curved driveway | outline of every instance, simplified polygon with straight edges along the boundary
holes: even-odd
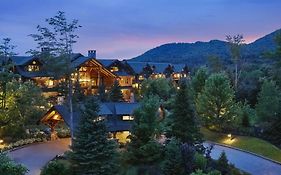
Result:
[[[56,155],[61,154],[68,150],[70,142],[70,139],[61,139],[59,140],[42,143],[34,144],[31,145],[8,153],[11,158],[17,162],[22,164],[28,168],[29,170],[28,175],[39,175],[42,167],[49,161],[53,159]]]
[[[217,159],[220,155],[222,151],[226,151],[225,152],[230,163],[234,164],[236,167],[247,172],[252,174],[253,175],[281,175],[281,165],[262,158],[254,155],[250,154],[234,149],[217,145],[215,145],[213,150],[211,154],[212,158]],[[204,144],[207,145],[209,144]]]
[[[70,139],[60,139],[60,140],[43,143],[38,144],[34,144],[14,151],[9,153],[9,154],[16,162],[21,163],[27,167],[31,171],[29,171],[28,175],[39,175],[41,169],[45,164],[56,156],[56,155],[61,154],[68,150],[68,146],[70,142]],[[223,150],[226,153],[228,160],[238,168],[254,175],[281,175],[281,165],[244,152],[226,147],[215,145],[212,151],[211,156],[215,159],[217,159]],[[208,145],[207,143],[203,145]]]

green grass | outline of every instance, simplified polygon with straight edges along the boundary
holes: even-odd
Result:
[[[254,137],[240,136],[231,136],[235,139],[230,140],[227,136],[226,134],[222,134],[214,132],[211,131],[205,128],[202,128],[201,131],[204,136],[205,139],[211,141],[222,144],[225,144],[234,147],[244,150],[252,152],[277,161],[281,163],[281,150],[275,146],[266,141]]]

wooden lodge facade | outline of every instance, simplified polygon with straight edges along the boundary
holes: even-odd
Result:
[[[88,51],[88,56],[84,56],[81,54],[73,54],[71,57],[71,66],[73,69],[72,77],[73,83],[78,82],[86,95],[97,94],[100,85],[104,85],[107,92],[113,84],[115,80],[119,81],[125,102],[134,102],[134,89],[140,88],[140,84],[144,79],[151,78],[153,79],[158,78],[171,78],[176,84],[179,79],[189,77],[189,71],[186,65],[180,64],[161,63],[149,62],[137,62],[126,60],[121,61],[116,59],[112,60],[106,59],[97,59],[95,50]],[[13,71],[20,75],[22,80],[25,81],[30,80],[35,82],[43,91],[45,96],[50,97],[56,97],[54,104],[61,103],[63,98],[59,92],[57,87],[64,81],[65,77],[56,78],[49,73],[40,58],[29,56],[15,56],[11,58],[11,60],[14,66]]]
[[[156,79],[157,78],[166,78],[171,79],[175,84],[182,78],[189,78],[189,72],[187,66],[182,64],[156,63],[151,62],[147,63],[127,60],[120,61],[120,60],[97,59],[95,50],[88,51],[88,56],[84,56],[81,54],[73,54],[70,61],[73,72],[71,74],[71,78],[74,84],[78,82],[85,95],[98,94],[98,89],[102,84],[107,92],[117,79],[124,97],[124,102],[114,103],[101,103],[99,115],[101,119],[106,119],[108,128],[113,138],[117,139],[121,142],[125,142],[130,130],[133,118],[133,111],[138,107],[138,103],[134,103],[134,92],[139,89],[142,81],[148,78]],[[52,102],[54,106],[44,115],[40,122],[48,125],[51,129],[52,133],[54,133],[54,129],[59,122],[64,121],[69,127],[70,125],[69,111],[63,104],[64,97],[58,90],[58,86],[65,81],[66,76],[57,76],[50,73],[40,58],[29,56],[14,56],[8,61],[11,61],[13,65],[13,71],[21,76],[22,81],[33,81],[40,87],[41,87],[45,96],[55,98]],[[73,117],[74,117],[73,126],[75,128],[69,128],[74,130],[79,122],[79,113],[74,112]]]

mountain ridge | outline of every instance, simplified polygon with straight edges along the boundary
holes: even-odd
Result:
[[[227,42],[215,39],[207,42],[202,41],[198,41],[191,43],[169,43],[161,45],[149,50],[142,54],[129,60],[129,61],[150,62],[160,62],[179,63],[183,63],[193,65],[197,65],[206,64],[209,56],[217,56],[221,58],[225,62],[230,62],[231,57],[230,56],[229,47]],[[275,50],[276,46],[274,39],[277,34],[281,33],[281,29],[279,29],[258,39],[253,42],[244,45],[242,49],[242,58],[251,61],[260,61],[261,55],[265,52],[269,52]]]

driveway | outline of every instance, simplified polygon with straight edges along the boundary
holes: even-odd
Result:
[[[10,157],[16,161],[16,162],[21,163],[27,167],[31,171],[29,171],[28,175],[39,175],[42,167],[49,161],[55,157],[56,155],[61,154],[68,150],[69,142],[70,144],[70,139],[60,139],[60,140],[43,143],[38,144],[34,144],[26,147],[9,153]],[[226,151],[225,152],[230,163],[234,164],[238,168],[245,171],[250,173],[253,175],[281,175],[281,165],[261,158],[257,156],[250,154],[234,149],[217,145],[215,145],[212,151],[211,155],[214,159],[218,159],[218,158],[222,151]],[[208,145],[207,143],[203,145]]]
[[[222,151],[226,151],[225,152],[229,161],[233,164],[238,168],[252,174],[253,175],[281,175],[281,165],[259,157],[254,155],[243,152],[238,150],[225,147],[217,145],[215,145],[213,150],[211,154],[212,158],[217,159],[218,159]]]
[[[39,175],[42,167],[49,161],[55,157],[56,155],[61,154],[68,150],[69,145],[70,143],[70,139],[59,139],[61,140],[52,141],[43,143],[35,144],[10,152],[9,155],[12,159],[19,163],[23,164],[25,166],[29,169],[28,175]]]

